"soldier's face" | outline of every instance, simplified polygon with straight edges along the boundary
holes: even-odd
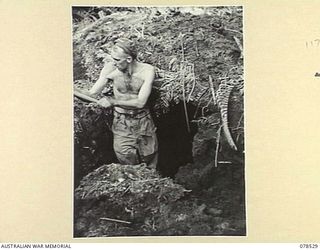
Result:
[[[112,56],[114,66],[119,70],[123,72],[125,72],[127,70],[131,60],[130,61],[130,56],[128,55],[124,52],[120,50],[113,50],[111,53],[111,58]]]

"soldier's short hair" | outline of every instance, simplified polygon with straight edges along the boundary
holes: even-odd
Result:
[[[127,38],[120,38],[115,41],[115,46],[121,48],[125,53],[129,55],[134,59],[136,59],[137,55],[136,47],[135,43],[131,40]]]

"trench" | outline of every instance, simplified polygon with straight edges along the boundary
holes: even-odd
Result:
[[[180,166],[193,162],[192,151],[192,144],[194,135],[197,133],[197,125],[189,121],[189,127],[190,131],[188,131],[188,126],[186,121],[184,108],[182,103],[179,104],[171,105],[170,111],[157,117],[153,117],[157,129],[158,145],[158,162],[157,169],[162,176],[167,177],[173,177],[177,173]],[[81,142],[74,144],[74,183],[76,188],[79,184],[81,179],[90,172],[104,164],[117,163],[117,161],[113,148],[113,137],[110,129],[105,129],[107,130],[92,132],[90,138],[83,136]],[[192,118],[196,107],[188,103],[187,108],[189,118]],[[109,123],[111,122],[112,118],[109,118]],[[99,118],[102,120],[106,118]]]

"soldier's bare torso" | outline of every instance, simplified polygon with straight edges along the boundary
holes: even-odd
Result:
[[[108,78],[112,80],[113,84],[114,98],[120,100],[127,100],[134,99],[138,98],[139,92],[144,82],[144,74],[149,70],[150,70],[151,65],[144,63],[137,62],[133,71],[131,75],[128,74],[130,73],[120,71],[115,67],[109,75]],[[129,107],[121,106],[123,108],[127,108]],[[131,107],[130,107],[130,109],[135,109]]]

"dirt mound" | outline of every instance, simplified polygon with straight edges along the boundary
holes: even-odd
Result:
[[[81,227],[86,227],[85,232],[90,232],[85,224],[84,226],[82,222],[90,217],[90,204],[98,202],[101,204],[97,208],[102,210],[90,219],[99,222],[104,215],[112,219],[107,221],[112,224],[128,225],[133,224],[134,226],[142,222],[144,226],[148,225],[147,221],[156,221],[166,208],[166,207],[180,199],[187,191],[181,185],[174,183],[172,179],[161,177],[157,171],[147,168],[145,164],[133,166],[129,165],[112,164],[102,166],[92,172],[83,178],[75,191],[75,197],[77,204],[77,209],[82,211],[76,218],[77,232],[81,235]],[[104,233],[110,235],[114,235],[114,231],[109,232],[106,227]],[[122,233],[128,233],[126,229],[124,228]],[[148,230],[153,232],[152,226]],[[85,210],[81,210],[84,206]],[[119,220],[126,222],[119,222]]]
[[[191,192],[169,178],[162,178],[156,171],[147,169],[144,165],[130,166],[115,164],[109,164],[101,167],[84,177],[75,192],[75,237],[88,237],[150,235],[245,235],[244,199],[239,176],[230,177],[229,173],[224,171],[216,171],[214,176],[210,175],[211,181],[221,183],[198,192]],[[235,174],[241,174],[242,170],[239,167]],[[192,171],[186,175],[194,175]]]

